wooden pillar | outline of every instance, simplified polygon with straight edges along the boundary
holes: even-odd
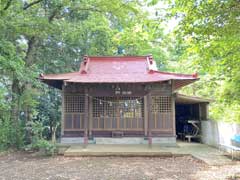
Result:
[[[152,135],[152,129],[151,131],[152,123],[152,110],[151,112],[152,105],[152,101],[151,94],[150,91],[147,95],[147,100],[148,114],[148,136],[151,137]]]
[[[175,110],[175,97],[174,92],[175,82],[173,79],[171,82],[172,87],[171,90],[172,90],[171,97],[172,112],[172,121],[173,123],[172,122],[173,126],[173,136],[176,136],[176,125]]]
[[[88,90],[89,89],[85,88],[85,97],[84,112],[84,137],[87,137],[88,133],[88,116],[89,112],[88,103],[89,105],[88,98]]]
[[[152,124],[152,110],[151,112],[152,104],[152,99],[150,91],[147,95],[147,99],[148,115],[148,144],[149,148],[152,148],[152,128],[151,130]]]
[[[89,99],[89,137],[92,138],[92,134],[93,120],[93,102],[91,101],[93,101],[92,97],[89,97],[88,101]]]
[[[144,97],[144,136],[147,137],[148,135],[148,108],[149,110],[148,105],[148,100],[146,99],[148,99],[146,95]]]
[[[210,119],[209,118],[209,105],[208,102],[205,106],[206,110],[206,120]]]
[[[202,104],[200,102],[198,107],[199,115],[199,120],[202,120],[202,107],[201,109]]]
[[[62,97],[62,102],[61,115],[62,113],[61,122],[61,133],[62,137],[64,134],[64,130],[65,126],[64,128],[65,122],[65,94],[64,96],[65,92],[65,86],[63,82],[61,95]]]

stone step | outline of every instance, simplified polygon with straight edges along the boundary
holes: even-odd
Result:
[[[111,152],[105,151],[101,152],[83,151],[70,151],[66,150],[64,154],[65,157],[106,157],[110,156],[110,157],[114,156],[119,157],[173,157],[173,154],[170,152]]]
[[[146,144],[149,142],[146,140],[144,140],[144,138],[131,137],[115,138],[107,138],[98,137],[94,138],[96,142],[96,144]]]
[[[84,144],[84,138],[82,137],[62,137],[60,141],[62,145],[63,144]],[[95,144],[95,140],[94,139],[92,140],[88,139],[88,144]]]
[[[100,137],[96,137],[91,140],[89,138],[88,143],[89,144],[148,144],[149,142],[147,138],[139,137],[120,137],[116,138]],[[152,140],[152,144],[157,144],[169,146],[175,146],[176,144],[176,138],[174,137],[153,137]],[[82,137],[65,137],[61,138],[61,144],[84,144],[84,138]]]

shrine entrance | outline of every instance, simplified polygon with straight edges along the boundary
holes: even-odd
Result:
[[[144,102],[142,97],[92,97],[92,107],[93,131],[115,131],[113,130],[122,131],[143,131],[144,129]]]

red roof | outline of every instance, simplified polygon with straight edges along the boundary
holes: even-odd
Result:
[[[90,56],[84,56],[83,62],[81,64],[79,72],[66,73],[62,74],[55,74],[41,75],[40,78],[47,83],[47,81],[57,80],[61,80],[66,82],[85,83],[148,83],[165,81],[172,80],[177,80],[176,88],[189,84],[198,79],[196,74],[191,75],[163,72],[158,71],[155,62],[151,56],[126,56],[120,57],[112,56],[114,57],[106,56],[96,56],[98,57]]]

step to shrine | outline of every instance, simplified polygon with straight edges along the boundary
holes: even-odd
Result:
[[[149,144],[148,138],[140,137],[116,137],[112,138],[108,137],[95,137],[92,139],[90,139],[86,142],[89,144]],[[176,138],[174,137],[153,137],[151,143],[154,144],[159,144],[165,146],[176,146]],[[84,144],[84,138],[82,137],[63,137],[65,138],[61,138],[61,144]]]

